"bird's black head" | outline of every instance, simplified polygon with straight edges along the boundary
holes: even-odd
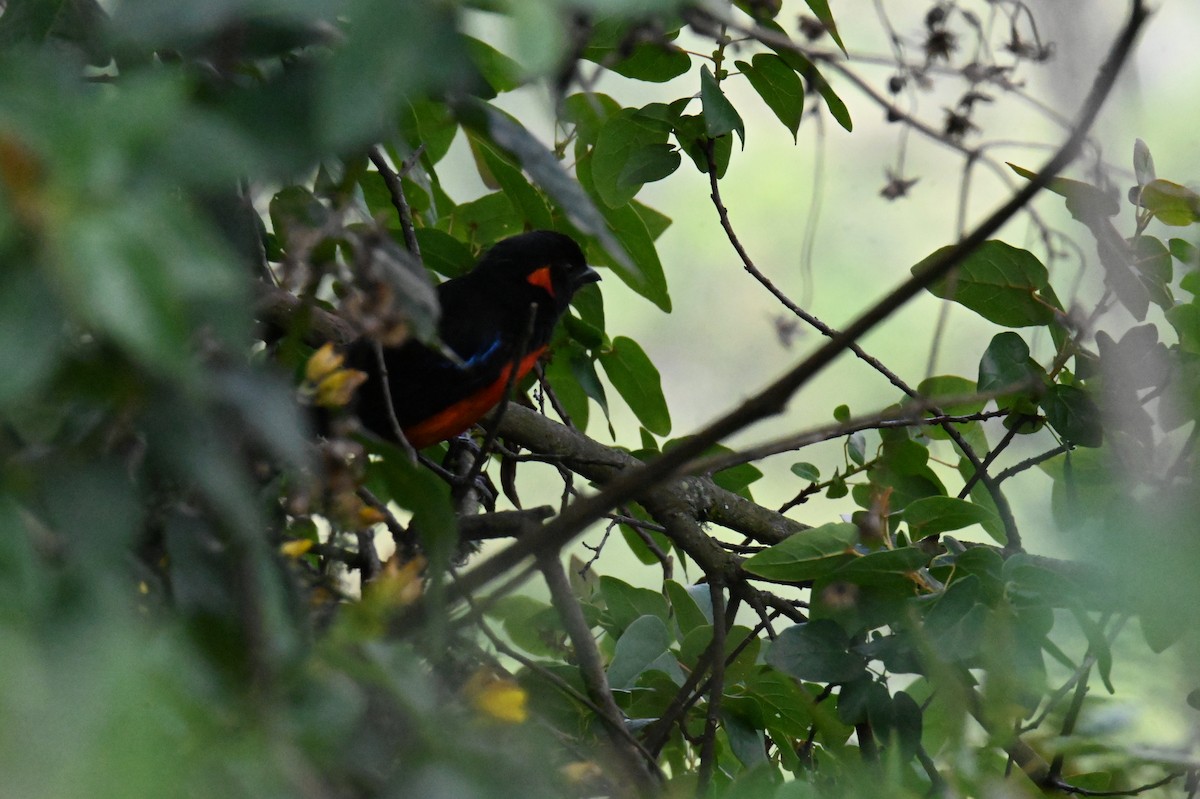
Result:
[[[571,237],[552,231],[538,230],[505,239],[495,244],[485,255],[475,271],[511,286],[517,283],[525,284],[531,298],[541,306],[546,298],[556,317],[564,312],[575,292],[587,284],[600,280],[600,275],[588,265],[578,244]]]

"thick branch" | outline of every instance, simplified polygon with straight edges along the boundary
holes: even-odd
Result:
[[[570,504],[563,513],[540,530],[517,541],[474,568],[455,588],[455,593],[475,591],[525,561],[533,554],[557,551],[611,509],[633,499],[674,476],[715,443],[759,421],[781,412],[793,394],[858,340],[935,281],[950,273],[1015,215],[1074,158],[1110,90],[1147,15],[1142,3],[1135,0],[1130,17],[1111,49],[1108,58],[1084,104],[1074,131],[1035,177],[956,245],[943,251],[912,276],[786,374],[743,403],[664,454],[642,466],[624,471],[601,491]]]

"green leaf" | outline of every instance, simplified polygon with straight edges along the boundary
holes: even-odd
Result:
[[[1184,352],[1200,356],[1200,307],[1192,303],[1178,305],[1168,310],[1165,315],[1167,320],[1175,330],[1179,340],[1179,346]]]
[[[792,48],[767,44],[786,63],[821,94],[827,108],[839,125],[849,132],[853,131],[853,123],[847,107],[813,64],[804,56]],[[759,25],[785,38],[789,38],[788,34],[775,20],[761,20]]]
[[[550,229],[553,225],[553,221],[547,204],[540,194],[531,186],[522,173],[509,159],[477,135],[467,134],[468,142],[478,161],[482,163],[497,185],[508,197],[530,228],[538,229]]]
[[[417,147],[424,145],[423,161],[431,168],[446,155],[458,131],[458,123],[446,104],[435,102],[426,98],[414,98],[408,100],[402,110],[399,121],[400,130],[410,151],[415,151]]]
[[[851,461],[860,466],[865,465],[865,436],[860,432],[856,432],[847,437],[846,445],[847,453]]]
[[[737,132],[744,148],[744,124],[737,111],[725,96],[709,68],[704,65],[701,75],[701,97],[706,135],[715,139],[733,132]]]
[[[876,551],[852,560],[840,568],[832,575],[832,579],[845,581],[861,585],[890,584],[898,580],[907,582],[909,575],[928,564],[931,558],[929,554],[919,548],[910,546],[896,549]]]
[[[0,408],[32,393],[47,380],[56,368],[60,350],[67,343],[61,339],[65,328],[59,304],[43,277],[27,264],[17,262],[6,264],[0,298],[0,319],[13,320],[0,340]],[[37,313],[30,313],[30,309],[37,309]]]
[[[439,227],[448,230],[468,230],[475,241],[492,242],[523,232],[524,227],[521,216],[507,194],[500,190],[456,206],[451,213],[439,222]]]
[[[0,18],[0,51],[9,50],[20,44],[41,46],[50,41],[60,46],[68,42],[80,48],[87,56],[89,65],[104,66],[111,58],[108,49],[109,30],[107,14],[95,0],[10,0]]]
[[[754,554],[743,563],[743,568],[748,572],[767,579],[788,582],[801,582],[818,578],[831,573],[854,557],[849,552],[858,540],[858,529],[854,524],[838,522],[824,525],[794,534],[780,543]]]
[[[1166,245],[1160,240],[1152,236],[1142,235],[1133,241],[1134,265],[1139,278],[1149,294],[1150,300],[1165,310],[1174,306],[1175,302],[1170,286],[1173,278],[1173,265],[1171,255]]]
[[[792,465],[790,469],[799,479],[815,482],[820,479],[820,471],[815,465],[805,462],[799,462]]]
[[[826,30],[844,54],[848,54],[839,34],[833,17],[828,5],[827,0],[806,0],[808,7],[824,26]]]
[[[1117,215],[1120,211],[1120,204],[1117,197],[1097,187],[1087,183],[1060,177],[1056,177],[1047,182],[1046,189],[1065,198],[1067,208],[1073,218],[1086,224],[1098,219]],[[1036,173],[1006,161],[1013,171],[1022,177],[1032,180],[1037,177]]]
[[[1086,391],[1076,386],[1057,384],[1050,387],[1039,403],[1045,412],[1047,421],[1066,441],[1084,447],[1100,447],[1103,442],[1103,427],[1099,408]]]
[[[1195,270],[1200,264],[1200,252],[1195,244],[1184,239],[1178,238],[1171,238],[1168,244],[1171,255],[1177,260]]]
[[[724,177],[732,155],[732,138],[727,136],[713,140],[707,135],[704,114],[698,115],[682,115],[674,124],[674,134],[681,148],[691,159],[701,173],[708,174],[708,148],[712,147],[717,177]]]
[[[1150,211],[1159,221],[1169,226],[1187,226],[1200,220],[1200,195],[1177,183],[1156,178],[1142,188],[1139,197],[1140,205]]]
[[[505,632],[518,647],[534,655],[550,657],[556,653],[556,639],[562,636],[556,610],[546,602],[524,595],[514,595],[503,596],[494,603],[487,606],[487,615],[500,620]]]
[[[664,621],[669,618],[667,602],[660,593],[644,588],[633,586],[617,578],[605,575],[600,577],[598,591],[605,604],[607,619],[605,626],[609,633],[618,637],[636,620],[645,616],[654,616]]]
[[[484,79],[495,93],[501,93],[511,91],[521,86],[523,69],[519,63],[488,44],[470,36],[464,36],[466,50],[470,58]]]
[[[681,157],[677,149],[664,142],[647,146],[631,152],[617,179],[618,186],[634,185],[639,189],[646,183],[658,181],[672,174],[680,165]]]
[[[472,269],[475,263],[475,257],[468,246],[443,230],[423,227],[415,230],[417,240],[423,262],[425,266],[447,277],[454,277],[464,274]]]
[[[653,42],[646,42],[636,46],[628,57],[616,62],[609,67],[612,71],[631,79],[656,83],[665,82],[688,72],[691,66],[691,59],[688,53],[675,45]]]
[[[1155,168],[1152,156],[1146,143],[1138,137],[1135,141],[1133,160],[1133,165],[1138,186],[1145,186],[1156,178]]]
[[[1013,332],[1002,332],[993,338],[981,359],[977,385],[977,390],[984,393],[1002,391],[1023,393],[1030,390],[1030,384],[1038,375],[1031,360],[1028,346],[1020,336]]]
[[[589,396],[576,376],[574,362],[578,357],[590,362],[581,346],[575,342],[566,342],[564,346],[555,347],[553,356],[545,368],[545,377],[557,398],[571,420],[572,424],[581,431],[586,432],[589,418]]]
[[[639,81],[664,82],[687,72],[691,66],[690,56],[680,48],[668,42],[678,33],[678,21],[674,28],[666,30],[658,41],[639,41],[635,24],[621,17],[622,9],[609,3],[604,13],[596,18],[590,32],[590,41],[581,56],[626,77]],[[653,15],[656,11],[642,3],[629,3],[624,10],[631,16]],[[674,11],[675,2],[664,4]]]
[[[570,177],[554,153],[534,137],[521,124],[486,103],[463,104],[458,109],[465,125],[469,122],[475,129],[487,132],[494,143],[515,157],[529,177],[549,196],[580,231],[596,238],[618,265],[630,275],[637,276],[638,270],[607,226],[604,218],[577,181]]]
[[[793,69],[776,54],[756,54],[750,62],[740,61],[734,63],[770,109],[792,134],[795,142],[804,109],[804,91],[803,82]]]
[[[851,417],[851,413],[848,405],[842,404],[836,407],[833,412],[834,419],[840,424],[844,424],[848,423]]]
[[[664,621],[657,616],[647,615],[637,619],[628,626],[617,641],[612,660],[608,668],[608,680],[613,689],[625,689],[632,688],[640,675],[649,670],[662,670],[678,685],[685,679],[674,657],[670,654],[669,647],[672,642],[672,636]]]
[[[671,607],[682,634],[686,636],[696,629],[703,628],[712,624],[711,611],[712,605],[707,586],[695,586],[697,593],[673,580],[667,580],[664,584],[664,588],[670,601]],[[700,597],[699,592],[703,592],[704,596]]]
[[[626,337],[618,337],[613,340],[611,349],[600,353],[599,360],[610,381],[641,423],[649,430],[657,435],[668,435],[671,428],[670,414],[662,392],[660,375],[641,347],[633,340]]]
[[[998,516],[993,511],[962,499],[945,496],[921,498],[909,504],[903,511],[903,519],[910,527],[912,539],[947,531],[961,529],[975,524],[986,525],[998,521]]]
[[[632,203],[615,208],[608,208],[602,201],[599,206],[610,230],[610,234],[619,237],[619,246],[632,257],[639,269],[628,269],[626,263],[612,258],[607,247],[600,242],[602,249],[591,246],[587,249],[588,261],[594,265],[610,265],[623,282],[639,294],[647,298],[666,313],[671,311],[671,302],[664,274],[651,233],[636,206]],[[590,160],[586,159],[576,164],[579,181],[590,192],[594,192],[590,169]]]
[[[943,402],[944,398],[959,397],[968,397],[976,393],[976,383],[966,378],[952,375],[942,375],[926,378],[920,382],[917,389],[920,396],[936,404],[941,411],[948,415],[969,415],[981,411],[987,402],[983,399],[967,400],[948,405]]]
[[[781,671],[798,679],[824,683],[847,683],[862,676],[866,668],[867,661],[865,657],[850,650],[850,640],[838,624],[825,618],[803,624],[799,624],[784,630],[768,649],[766,659],[768,663]]]
[[[988,612],[986,606],[981,603],[981,584],[978,577],[972,575],[951,584],[943,593],[925,616],[924,631],[928,643],[943,660],[954,662],[970,659],[978,654],[983,640]]]
[[[1048,287],[1048,271],[1032,253],[997,240],[986,242],[969,255],[954,272],[937,280],[927,288],[936,296],[958,302],[991,321],[1006,327],[1018,327],[1049,324],[1055,320],[1055,311],[1052,302],[1039,292]],[[945,246],[913,267],[912,274],[918,275],[951,248]]]
[[[646,172],[651,175],[661,173],[670,159],[661,148],[670,149],[666,142],[668,134],[662,127],[639,115],[638,109],[624,109],[609,118],[600,129],[591,159],[591,177],[597,193],[602,201],[612,209],[627,204],[638,192],[646,180],[638,181],[639,173]],[[676,157],[674,166],[679,165]]]
[[[620,104],[608,95],[596,92],[587,93],[582,92],[571,95],[564,100],[562,109],[563,119],[575,125],[576,137],[577,141],[588,146],[594,146],[606,121],[621,110]]]

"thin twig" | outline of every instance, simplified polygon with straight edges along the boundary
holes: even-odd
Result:
[[[682,467],[705,452],[712,445],[758,421],[781,412],[792,395],[826,367],[853,343],[894,313],[925,288],[954,269],[1005,224],[1073,159],[1112,87],[1148,14],[1141,0],[1134,0],[1130,17],[1118,35],[1095,82],[1084,103],[1076,127],[1054,156],[1015,194],[958,243],[936,254],[913,276],[888,293],[842,331],[777,380],[672,449],[638,467],[622,472],[600,492],[573,502],[559,516],[533,534],[523,537],[475,567],[451,592],[452,597],[479,589],[538,553],[558,551],[601,515],[673,477]],[[424,604],[416,602],[408,611],[419,616]]]
[[[379,146],[373,146],[368,151],[368,157],[375,166],[388,189],[393,205],[396,209],[407,249],[420,263],[421,259],[419,244],[417,240],[410,206],[404,193],[400,175],[390,167],[382,150]]]
[[[566,572],[556,552],[539,558],[538,563],[550,592],[552,601],[572,643],[577,664],[589,696],[607,719],[605,725],[614,748],[624,762],[628,776],[633,780],[639,793],[647,793],[661,782],[662,777],[652,756],[643,748],[630,741],[627,735],[615,732],[612,727],[624,725],[624,715],[613,699],[601,656],[588,623],[570,585]]]
[[[725,656],[727,623],[723,582],[719,577],[710,581],[709,586],[713,620],[710,648],[712,653],[709,697],[697,779],[696,796],[701,797],[705,796],[715,766],[714,759],[718,724],[720,719],[721,703],[724,691]]]

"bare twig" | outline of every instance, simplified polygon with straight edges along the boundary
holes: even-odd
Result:
[[[1073,159],[1112,87],[1148,14],[1142,2],[1134,0],[1130,17],[1118,35],[1080,113],[1075,129],[1055,154],[1030,181],[958,243],[928,260],[921,270],[886,295],[842,331],[776,381],[672,449],[645,464],[622,472],[599,493],[575,501],[547,525],[505,548],[474,568],[452,591],[452,597],[479,589],[538,553],[556,552],[604,513],[670,479],[682,467],[705,452],[713,444],[758,421],[781,412],[792,395],[848,348],[848,346],[887,318],[932,283],[949,273],[1007,222]],[[410,607],[410,612],[420,613],[420,603]]]

